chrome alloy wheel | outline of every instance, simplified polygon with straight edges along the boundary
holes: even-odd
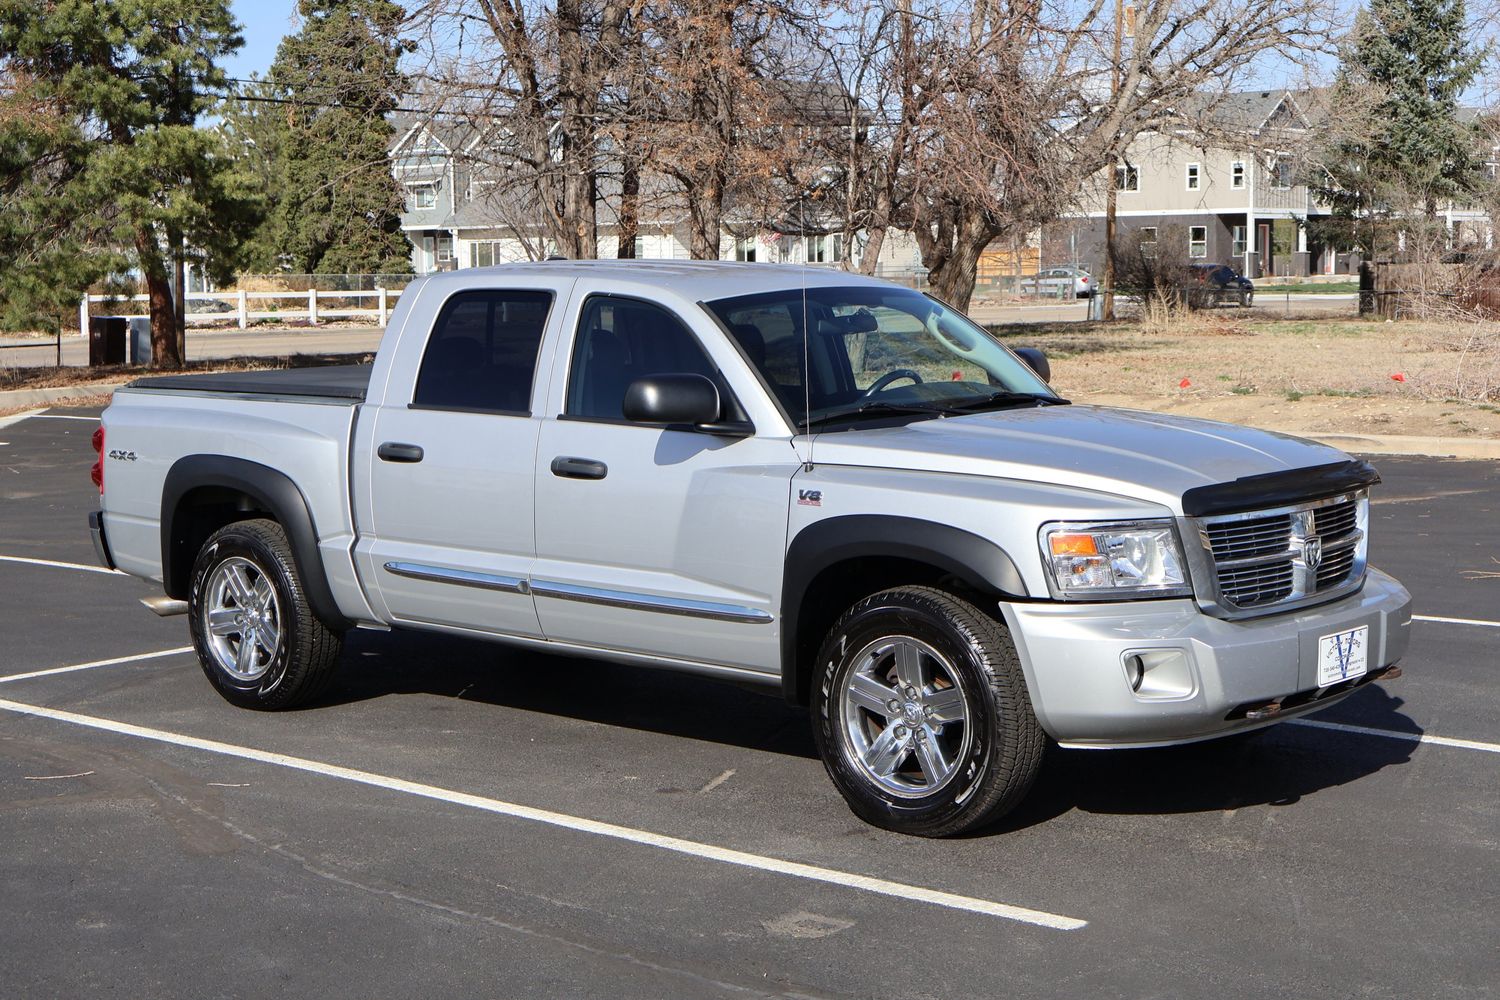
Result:
[[[881,638],[869,644],[854,657],[838,692],[843,735],[851,759],[864,776],[889,794],[909,798],[928,796],[952,781],[968,752],[971,739],[968,706],[953,663],[928,644],[908,636]]]
[[[203,605],[203,631],[219,667],[237,681],[255,681],[265,674],[275,659],[281,635],[281,619],[275,590],[270,579],[254,562],[238,556],[228,558],[214,568],[207,583]]]

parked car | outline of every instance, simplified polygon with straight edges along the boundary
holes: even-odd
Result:
[[[1035,275],[1023,279],[1020,284],[1021,294],[1057,297],[1066,297],[1070,295],[1079,298],[1087,298],[1093,294],[1095,282],[1091,274],[1083,268],[1069,265],[1050,268],[1040,271]]]
[[[1227,303],[1245,307],[1253,305],[1254,284],[1229,265],[1219,264],[1196,263],[1189,266],[1193,281],[1186,291],[1185,298],[1190,308],[1208,308]]]
[[[416,279],[399,299],[373,365],[143,378],[116,392],[95,437],[101,506],[89,523],[101,563],[163,584],[159,613],[184,613],[206,678],[233,705],[271,711],[314,701],[333,677],[346,631],[403,629],[475,636],[516,647],[700,674],[771,690],[805,707],[827,772],[856,815],[884,828],[928,836],[955,834],[999,817],[1027,794],[1048,746],[1115,748],[1173,745],[1237,733],[1323,709],[1377,678],[1394,678],[1410,636],[1412,598],[1396,580],[1366,565],[1374,468],[1326,445],[1228,424],[1070,403],[1048,387],[1044,357],[1010,349],[959,313],[912,289],[829,269],[690,262],[563,261],[463,270]],[[499,664],[496,670],[546,670],[566,689],[567,666]]]

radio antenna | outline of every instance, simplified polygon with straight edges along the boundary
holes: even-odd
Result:
[[[807,273],[809,266],[807,259],[807,241],[804,192],[803,197],[799,201],[799,213],[801,217],[801,240],[803,245],[804,259],[800,268],[802,303],[802,332],[803,342],[802,379],[804,394],[804,405],[803,426],[808,436],[807,452],[803,470],[810,473],[815,468],[813,459],[816,435],[811,429],[811,395],[810,336]]]

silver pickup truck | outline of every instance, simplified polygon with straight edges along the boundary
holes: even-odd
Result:
[[[96,438],[102,507],[90,520],[103,563],[157,582],[186,615],[205,675],[234,705],[277,710],[315,698],[333,673],[347,629],[418,629],[479,636],[519,646],[692,672],[770,688],[807,707],[827,771],[856,814],[884,828],[936,837],[995,819],[1027,793],[1047,747],[1153,747],[1227,735],[1322,708],[1374,679],[1395,677],[1411,631],[1409,593],[1366,563],[1373,468],[1333,449],[1291,437],[1216,423],[1074,404],[1052,392],[1040,353],[1009,350],[952,308],[905,288],[832,270],[714,263],[552,262],[440,274],[415,281],[401,298],[372,366],[142,379],[117,392]]]

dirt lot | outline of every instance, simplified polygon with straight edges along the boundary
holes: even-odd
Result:
[[[1490,438],[1500,437],[1500,330],[1411,322],[1311,319],[1248,319],[1227,312],[1200,315],[1179,324],[1083,324],[1007,325],[998,330],[1009,344],[1040,346],[1053,362],[1053,386],[1072,399],[1211,418],[1281,430],[1341,434],[1379,434]]]

